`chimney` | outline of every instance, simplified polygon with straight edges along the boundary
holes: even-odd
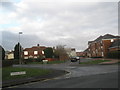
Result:
[[[36,45],[39,46],[39,44]]]

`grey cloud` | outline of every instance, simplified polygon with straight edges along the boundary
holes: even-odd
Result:
[[[2,45],[5,49],[6,50],[10,50],[14,48],[15,44],[19,43],[18,42],[18,39],[16,34],[6,31],[3,31],[2,34]]]
[[[82,3],[35,3],[37,2],[31,3],[29,2],[24,4],[28,6],[27,10],[25,7],[21,8],[21,13],[18,12],[19,19],[17,20],[20,20],[24,18],[27,18],[26,22],[22,22],[20,27],[23,32],[29,34],[27,35],[23,34],[23,42],[22,42],[24,47],[31,46],[35,44],[40,43],[44,45],[53,46],[57,45],[58,44],[64,44],[70,47],[76,47],[76,49],[84,50],[87,46],[87,42],[96,38],[100,35],[103,35],[107,33],[116,34],[117,34],[117,18],[118,20],[117,13],[117,3],[97,3],[93,4],[91,3],[86,5],[82,5]],[[37,19],[40,19],[40,21],[37,21]],[[43,27],[42,25],[43,23]]]

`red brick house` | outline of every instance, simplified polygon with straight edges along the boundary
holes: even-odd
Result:
[[[108,52],[109,52],[109,49],[113,42],[114,42],[119,39],[117,38],[120,36],[115,36],[110,34],[106,34],[106,35],[98,37],[98,38],[93,41],[89,41],[88,43],[88,47],[87,51],[84,52],[86,52],[88,57],[106,57]]]
[[[36,46],[34,46],[30,48],[25,48],[23,51],[23,57],[24,59],[35,58],[40,58],[38,57],[43,56],[44,58],[45,54],[44,56],[44,51],[43,50],[47,48],[44,46],[39,46],[39,44]]]

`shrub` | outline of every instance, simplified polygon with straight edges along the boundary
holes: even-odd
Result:
[[[19,64],[19,60],[15,59],[16,60],[11,59],[13,60],[3,60],[2,63],[2,67],[6,67],[11,66],[14,64]]]
[[[40,58],[35,58],[37,59],[33,58],[28,58],[30,59],[25,59],[23,60],[24,64],[30,63],[33,62],[41,62],[43,60]]]

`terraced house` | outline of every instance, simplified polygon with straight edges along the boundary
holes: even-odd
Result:
[[[88,43],[88,47],[85,52],[86,56],[89,57],[107,57],[108,52],[112,49],[113,49],[113,47],[112,47],[114,44],[114,42],[116,46],[114,48],[116,48],[116,50],[118,50],[118,46],[117,42],[119,41],[120,36],[115,36],[110,34],[106,34],[106,35],[98,37],[98,38],[93,41],[89,41]]]

